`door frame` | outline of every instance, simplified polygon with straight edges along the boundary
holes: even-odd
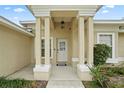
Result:
[[[67,46],[66,44],[67,50],[66,54],[67,56],[67,61],[64,62],[67,63],[68,61],[68,39],[66,38],[56,38],[56,64],[58,64],[59,63],[58,58],[58,52],[57,54],[58,48],[58,41],[59,39],[63,39],[66,40]]]

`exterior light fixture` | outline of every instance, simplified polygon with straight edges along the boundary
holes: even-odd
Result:
[[[61,21],[61,29],[65,28],[64,27],[65,22],[63,21]]]

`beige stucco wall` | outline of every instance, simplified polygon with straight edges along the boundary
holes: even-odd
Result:
[[[78,20],[77,18],[73,18],[71,22],[72,23],[66,23],[65,28],[66,29],[61,29],[60,27],[60,23],[54,22],[55,23],[51,23],[50,35],[53,39],[53,58],[51,60],[52,63],[56,63],[57,55],[56,57],[57,42],[56,44],[57,38],[66,38],[68,41],[68,59],[69,61],[67,62],[71,63],[72,62],[72,58],[78,58]],[[123,46],[123,33],[120,33],[118,36],[119,26],[121,25],[117,24],[94,24],[94,44],[96,43],[97,37],[97,33],[114,33],[115,35],[115,57],[117,58],[119,56],[124,56],[124,52],[119,48],[122,46]],[[85,21],[85,58],[87,58],[87,30],[86,28],[87,24]],[[42,31],[42,36],[44,36],[44,31]],[[71,30],[68,29],[71,27]],[[44,62],[43,60],[42,62]]]
[[[101,24],[94,24],[94,43],[97,43],[97,33],[109,33],[116,32],[117,31],[117,27],[113,25],[109,25]]]
[[[117,59],[118,55],[118,37],[119,25],[111,24],[94,24],[94,40],[95,42],[93,43],[97,43],[97,33],[114,33],[115,35],[115,56]]]
[[[94,30],[97,31],[108,31],[106,32],[111,31],[118,31],[119,29],[119,25],[115,24],[94,24]]]
[[[118,36],[118,56],[120,57],[124,57],[124,33],[119,33]]]
[[[15,72],[16,71],[31,63],[31,59],[33,55],[32,48],[33,48],[32,43],[32,39],[34,39],[30,37],[25,35],[10,28],[8,28],[4,26],[0,25],[0,76],[5,76]]]

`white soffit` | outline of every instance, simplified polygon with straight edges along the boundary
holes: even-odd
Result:
[[[35,24],[36,23],[35,20],[27,20],[25,21],[21,21],[18,23],[23,24]]]

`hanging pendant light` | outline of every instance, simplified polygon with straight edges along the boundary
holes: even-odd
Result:
[[[65,22],[62,20],[61,23],[61,29],[65,28],[64,27]]]
[[[61,24],[64,24],[66,22],[62,21],[61,20]]]

